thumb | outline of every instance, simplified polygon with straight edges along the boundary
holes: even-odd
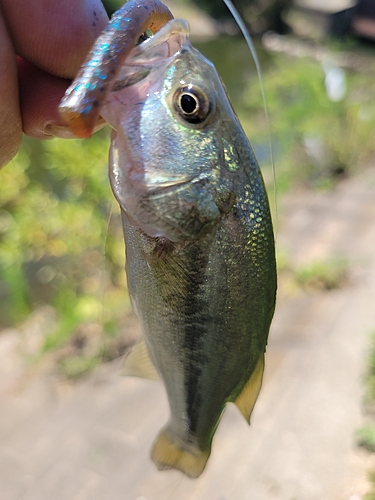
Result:
[[[79,68],[97,37],[108,22],[108,17],[100,0],[62,0],[56,1],[40,0],[0,0],[3,12],[17,55],[21,56],[31,62],[36,66],[53,75],[65,78],[74,78]]]

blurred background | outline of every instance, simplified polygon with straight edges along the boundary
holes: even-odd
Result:
[[[174,472],[157,474],[147,455],[153,439],[168,416],[165,396],[159,384],[120,377],[121,359],[140,331],[131,311],[124,269],[124,246],[118,207],[109,188],[107,169],[109,130],[104,129],[89,140],[56,140],[40,142],[25,137],[19,155],[0,174],[0,444],[0,499],[124,499],[145,500],[194,498],[267,500],[371,499],[372,454],[365,450],[375,450],[375,432],[372,423],[375,394],[375,356],[372,352],[372,336],[375,329],[374,297],[375,275],[375,3],[370,0],[236,0],[236,6],[252,34],[260,62],[270,118],[267,124],[260,84],[248,48],[222,0],[168,0],[173,15],[190,21],[193,44],[215,63],[261,165],[271,201],[275,223],[279,277],[279,302],[271,334],[265,385],[249,430],[230,406],[218,430],[207,472],[195,483]],[[103,0],[110,15],[122,5],[120,0]],[[272,143],[276,173],[274,181],[268,142]]]

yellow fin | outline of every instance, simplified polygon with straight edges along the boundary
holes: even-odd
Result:
[[[250,419],[253,409],[261,388],[264,369],[264,354],[262,354],[258,361],[256,366],[254,370],[246,384],[240,394],[234,402],[237,406],[245,418],[250,425]]]
[[[130,353],[126,356],[124,367],[121,371],[121,375],[133,376],[155,380],[159,380],[158,374],[150,358],[146,344],[143,338],[132,347]]]
[[[203,471],[210,454],[210,449],[203,452],[199,450],[196,454],[191,451],[182,449],[181,448],[178,443],[173,440],[165,431],[162,431],[154,444],[151,454],[152,459],[160,470],[176,469],[181,471],[188,476],[192,478],[197,478]]]

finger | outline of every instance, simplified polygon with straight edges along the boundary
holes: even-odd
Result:
[[[23,128],[24,133],[29,136],[38,139],[50,139],[54,137],[71,138],[77,138],[69,130],[61,119],[58,112],[58,106],[70,82],[70,81],[51,75],[36,67],[32,64],[20,58],[18,60],[19,91]],[[97,124],[96,130],[102,127],[104,120]]]
[[[16,60],[12,44],[6,28],[4,20],[0,11],[0,62],[1,66],[0,77],[0,168],[8,163],[18,150],[21,141],[22,131],[18,95],[17,72]]]
[[[97,37],[108,22],[108,18],[100,0],[60,0],[51,2],[47,0],[2,0],[0,1],[17,54],[30,61],[35,65],[48,72],[64,78],[74,78],[87,53]]]
[[[43,139],[52,138],[53,134],[48,131],[52,124],[57,127],[63,126],[57,112],[58,105],[70,81],[49,74],[38,68],[26,61],[19,59],[18,67],[19,83],[19,94],[22,117],[23,130],[25,134],[38,139]]]

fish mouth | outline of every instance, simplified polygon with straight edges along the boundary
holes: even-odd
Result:
[[[163,178],[159,173],[155,173],[155,175],[149,174],[144,182],[145,192],[157,192],[164,189],[169,188],[177,188],[190,182],[194,182],[194,180],[198,177],[184,174],[167,175]]]
[[[160,179],[160,173],[156,174],[159,180],[155,183],[151,183],[145,182],[144,184],[146,196],[151,196],[152,198],[156,198],[172,192],[177,192],[183,189],[188,185],[198,184],[196,183],[206,184],[209,180],[209,171],[203,172],[197,175],[191,175],[177,174],[169,178],[164,181]]]
[[[166,56],[170,58],[180,52],[186,41],[189,37],[190,28],[188,22],[182,19],[171,19],[157,32],[132,49],[127,59],[127,62],[136,60],[140,65],[145,61],[150,62],[150,61],[155,62],[165,59]],[[171,37],[175,36],[177,41],[172,44],[168,43],[164,48],[161,48],[165,42],[170,42]]]
[[[189,33],[190,29],[188,23],[182,19],[172,19],[163,26],[160,30],[132,49],[125,62],[122,69],[111,86],[111,91],[115,92],[127,87],[132,86],[143,80],[154,70],[160,66],[160,64],[165,64],[166,59],[172,60],[174,56],[184,51],[189,41]]]
[[[185,175],[177,179],[166,181],[157,185],[139,187],[143,192],[133,193],[119,204],[126,215],[131,225],[141,230],[150,237],[162,237],[174,242],[182,240],[195,239],[207,233],[213,226],[217,224],[221,216],[220,210],[210,191],[210,179],[203,174],[192,176]]]

